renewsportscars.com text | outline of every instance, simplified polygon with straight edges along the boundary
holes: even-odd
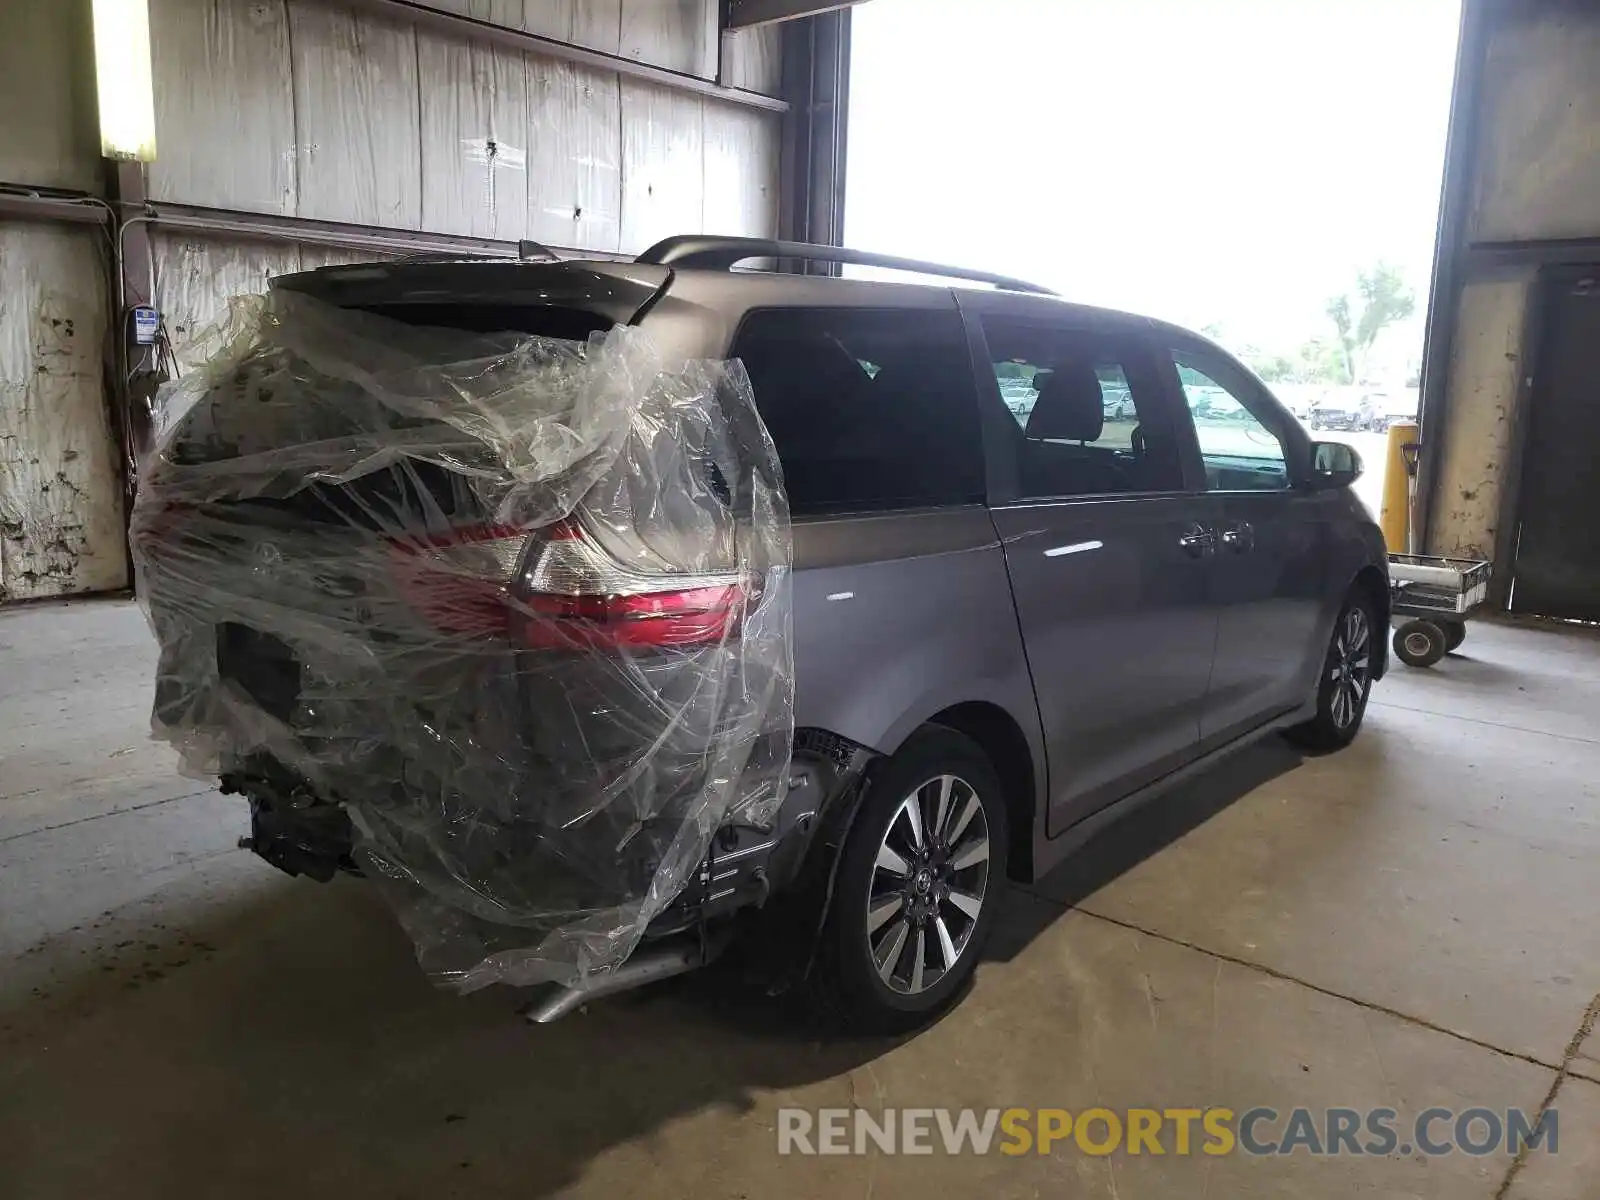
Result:
[[[1049,1154],[1068,1147],[1086,1155],[1254,1155],[1483,1155],[1529,1151],[1559,1152],[1559,1114],[1553,1109],[1531,1115],[1520,1108],[1429,1108],[1408,1117],[1391,1108],[1277,1109],[1260,1105],[1240,1112],[1225,1107],[1108,1109],[1010,1108],[1006,1109],[888,1108],[876,1111],[856,1108],[779,1109],[777,1128],[777,1153],[812,1155],[890,1154],[1005,1155]]]

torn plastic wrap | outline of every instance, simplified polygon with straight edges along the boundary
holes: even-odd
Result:
[[[138,588],[160,646],[153,729],[179,749],[186,774],[219,778],[250,797],[256,831],[286,829],[278,864],[314,875],[344,832],[352,865],[384,888],[432,975],[465,990],[493,982],[575,981],[618,966],[695,873],[717,828],[728,820],[765,827],[776,814],[792,744],[789,520],[776,457],[738,363],[664,363],[639,329],[617,328],[584,344],[530,336],[419,328],[282,291],[237,304],[214,358],[162,397],[168,424],[146,466],[132,522]]]

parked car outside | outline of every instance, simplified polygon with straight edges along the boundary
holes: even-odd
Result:
[[[1397,421],[1405,420],[1416,421],[1418,412],[1418,390],[1413,387],[1393,392],[1375,393],[1370,397],[1373,413],[1368,427],[1374,432],[1384,433]]]
[[[1374,410],[1364,396],[1349,389],[1331,389],[1310,409],[1309,424],[1312,431],[1331,430],[1358,432],[1370,428]]]
[[[1103,417],[1109,421],[1123,421],[1135,416],[1131,393],[1125,381],[1100,379]]]
[[[1170,324],[1070,303],[1033,288],[945,286],[726,270],[750,258],[839,258],[848,252],[745,239],[684,237],[658,244],[634,262],[423,262],[334,267],[278,278],[274,286],[417,325],[575,336],[636,322],[672,355],[741,359],[781,461],[792,517],[796,748],[782,811],[768,824],[718,830],[706,863],[613,977],[556,995],[539,1013],[552,1018],[584,999],[701,963],[735,923],[801,913],[790,950],[819,997],[859,1027],[912,1026],[952,1003],[975,970],[1006,880],[1039,878],[1112,818],[1249,741],[1281,730],[1300,746],[1336,750],[1357,736],[1373,683],[1385,673],[1389,593],[1383,539],[1349,487],[1361,465],[1348,446],[1316,443],[1245,367],[1210,341]],[[510,556],[481,556],[482,582],[511,604],[539,603],[550,542],[537,530]],[[255,847],[268,855],[274,837],[324,847],[333,797],[295,793],[293,805],[251,793],[254,811],[270,805],[276,824],[256,827]],[[220,574],[267,570],[242,533],[254,516],[240,508],[240,538],[208,549]],[[557,714],[536,696],[512,716],[523,723],[583,723],[606,706],[600,694]],[[578,523],[560,535],[601,564],[617,539]],[[602,619],[604,595],[562,596],[573,627]],[[252,639],[234,646],[234,670],[249,673]],[[639,645],[639,662],[683,650]],[[505,655],[556,654],[507,644]],[[680,588],[669,573],[652,586]]]

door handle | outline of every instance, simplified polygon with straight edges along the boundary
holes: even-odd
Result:
[[[1241,522],[1235,525],[1224,529],[1221,534],[1222,544],[1237,554],[1253,550],[1255,543],[1253,526],[1247,522]]]
[[[1197,525],[1178,538],[1178,545],[1192,557],[1200,557],[1214,552],[1216,541],[1214,531],[1207,526]]]

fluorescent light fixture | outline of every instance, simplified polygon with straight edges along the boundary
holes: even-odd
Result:
[[[93,0],[93,26],[102,154],[111,160],[153,162],[156,154],[148,0]]]

